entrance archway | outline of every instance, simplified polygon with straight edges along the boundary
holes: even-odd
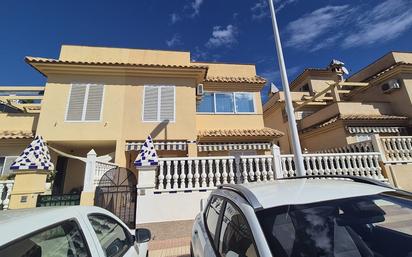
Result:
[[[125,168],[118,167],[110,170],[105,173],[100,180],[95,192],[95,205],[103,208],[113,213],[117,216],[131,228],[135,229],[136,207],[137,193],[136,189],[137,181],[136,177],[133,172]]]

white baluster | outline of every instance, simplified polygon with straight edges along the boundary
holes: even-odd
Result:
[[[227,176],[228,176],[226,164],[227,164],[227,160],[223,159],[225,160],[222,160],[222,168],[223,166],[222,178],[223,182],[221,183],[226,184],[227,184]]]
[[[253,166],[253,160],[249,158],[248,157],[247,161],[249,165],[249,177],[250,181],[254,181],[255,179],[254,174],[255,176]]]
[[[231,184],[235,184],[235,174],[233,168],[233,159],[229,159],[229,183]],[[238,164],[237,165],[238,167]]]
[[[338,171],[338,175],[348,175],[348,169],[346,165],[346,161],[344,160],[346,160],[345,156],[339,156],[341,157],[337,157],[337,163],[340,163],[339,167]],[[339,161],[340,159],[340,162]]]
[[[241,159],[243,166],[243,183],[248,183],[249,181],[248,177],[247,164],[247,159],[245,158],[243,159]]]
[[[328,156],[325,156],[321,159],[323,159],[323,161],[325,168],[325,174],[327,175],[331,175],[331,170],[329,166],[329,160]]]
[[[272,164],[273,163],[272,159],[274,158],[270,158],[269,160],[268,158],[268,173],[269,179],[270,181],[274,180],[274,172]]]
[[[179,186],[178,181],[179,177],[178,172],[178,161],[173,161],[174,168],[173,179],[173,189],[177,189]]]
[[[266,169],[266,163],[268,159],[263,157],[261,160],[262,166],[262,173],[263,181],[267,181],[268,179],[268,173]]]
[[[162,190],[163,188],[164,190],[164,179],[165,177],[163,173],[164,173],[164,163],[165,162],[161,161],[159,163],[159,168],[158,185],[158,189]]]
[[[206,165],[206,160],[201,160],[201,187],[205,188],[206,186],[207,188],[207,182]]]
[[[200,185],[199,180],[200,176],[199,171],[199,160],[196,159],[194,162],[195,168],[195,176],[194,174],[195,182],[195,186],[193,187],[198,188],[199,188]]]
[[[166,189],[171,189],[171,177],[172,179],[171,172],[171,161],[166,161],[166,173],[167,171],[166,176]]]
[[[310,160],[313,168],[313,175],[319,175],[319,171],[318,166],[316,160],[316,159],[313,155],[311,158],[310,156]]]
[[[368,155],[363,155],[362,158],[364,166],[365,176],[366,176],[370,178],[372,178],[371,169],[372,168],[370,168],[373,164],[371,160]]]
[[[213,179],[214,181],[213,166],[213,160],[207,160],[209,167],[209,171],[208,175],[209,181],[208,187],[214,187],[215,185]]]
[[[236,172],[235,175],[235,183],[242,183],[242,182],[241,175],[242,177],[240,166],[241,168],[240,164],[240,160],[241,162],[240,158],[236,158],[235,161]]]
[[[219,159],[215,159],[216,171],[215,170],[216,186],[217,186],[221,184],[221,180],[220,167],[220,161]]]
[[[254,158],[254,160],[252,158],[252,162],[253,160],[255,164],[256,169],[255,173],[256,177],[256,181],[259,182],[261,181],[261,177],[260,166],[259,168],[260,164],[260,160],[262,159],[258,158]]]
[[[7,189],[6,197],[3,201],[3,209],[8,209],[9,204],[10,200],[10,196],[12,189],[13,183],[15,183],[10,181],[5,185]]]
[[[306,174],[309,176],[313,175],[313,171],[311,165],[310,158],[305,156],[303,157],[304,161],[305,165],[306,163]]]
[[[286,176],[284,177],[288,177],[288,169],[286,167],[286,159],[288,158],[282,158],[281,156],[281,161],[282,171],[287,174],[285,174]]]
[[[193,170],[192,163],[193,161],[192,160],[188,160],[187,165],[188,163],[188,167],[187,178],[188,188],[191,189],[193,188],[193,172],[192,174]]]
[[[317,163],[318,161],[319,167],[319,173],[320,175],[324,175],[325,174],[325,170],[324,170],[322,161],[322,157],[319,157],[319,155],[316,159]]]

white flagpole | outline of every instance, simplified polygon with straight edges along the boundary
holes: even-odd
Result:
[[[294,110],[291,98],[288,79],[285,65],[281,43],[276,17],[274,5],[272,0],[268,0],[271,14],[274,36],[276,47],[282,82],[285,98],[286,110],[288,117],[288,121],[291,132],[291,139],[293,148],[294,156],[294,160],[296,171],[297,176],[306,176],[301,147],[295,117]]]

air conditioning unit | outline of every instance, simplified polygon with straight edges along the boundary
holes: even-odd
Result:
[[[400,81],[399,81],[395,79],[394,80],[390,80],[387,82],[381,85],[381,89],[383,92],[384,93],[388,94],[392,92],[392,91],[396,89],[400,89]]]
[[[196,90],[196,94],[197,96],[201,96],[205,93],[204,92],[203,84],[198,84]]]

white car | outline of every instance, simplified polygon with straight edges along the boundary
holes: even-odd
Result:
[[[356,177],[323,177],[324,179],[303,178],[283,179],[271,182],[256,182],[238,185],[223,185],[211,193],[206,206],[195,220],[192,232],[191,256],[198,257],[222,256],[227,257],[264,257],[268,256],[281,257],[412,257],[412,194],[396,189],[377,181]]]
[[[111,213],[101,208],[85,206],[69,206],[67,207],[44,207],[32,209],[10,210],[0,211],[0,257],[7,257],[110,257],[118,257],[122,256],[129,257],[144,257],[148,256],[148,242],[151,237],[150,231],[146,229],[136,229],[134,236],[128,228],[121,220]]]

